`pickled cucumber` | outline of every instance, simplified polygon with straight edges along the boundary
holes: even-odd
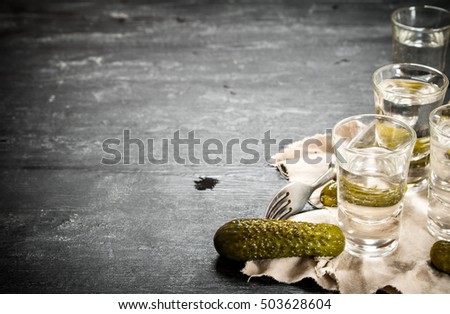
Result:
[[[430,137],[428,136],[426,137],[418,138],[415,143],[413,150],[413,156],[424,154],[428,152],[430,148]]]
[[[230,221],[219,228],[216,232],[214,238],[214,245],[216,250],[220,255],[233,260],[242,261],[300,256],[338,256],[344,249],[345,243],[345,239],[341,230],[338,226],[322,223],[318,224],[303,222],[299,222],[284,220],[256,219],[238,219]]]
[[[395,205],[401,201],[406,190],[406,185],[399,185],[384,189],[372,188],[360,186],[351,182],[343,177],[339,177],[340,185],[340,189],[341,197],[346,201],[352,204],[363,206],[376,207],[387,207]]]
[[[450,242],[448,241],[441,240],[434,243],[430,251],[430,256],[432,264],[438,269],[449,274],[450,274]]]
[[[421,158],[417,160],[412,160],[410,163],[410,169],[420,168],[424,168],[425,167],[429,164],[430,160],[430,155],[426,155],[426,156]]]
[[[406,129],[394,127],[390,125],[387,125],[381,121],[376,121],[377,133],[378,139],[383,146],[390,149],[394,149],[400,145],[404,143],[410,139],[411,135]]]
[[[344,199],[349,202],[358,205],[376,207],[386,207],[396,205],[402,198],[404,190],[405,189],[400,186],[389,189],[379,190],[380,189],[362,187],[352,183],[342,177],[342,194]],[[320,200],[323,205],[329,207],[337,207],[338,203],[337,196],[337,182],[332,181],[322,189],[320,196]]]
[[[403,143],[409,139],[410,135],[408,131],[404,129],[387,126],[382,122],[377,121],[377,131],[378,137],[382,144],[386,147],[392,149]],[[430,140],[429,136],[417,138],[413,150],[413,156],[421,155],[427,153],[430,148]]]
[[[323,205],[329,207],[337,207],[338,203],[337,202],[337,183],[336,181],[332,181],[324,187],[321,191],[320,196],[320,200]]]

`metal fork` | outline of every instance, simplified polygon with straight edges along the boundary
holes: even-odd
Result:
[[[291,216],[302,212],[312,193],[319,187],[336,178],[335,163],[330,163],[328,170],[311,184],[307,184],[300,182],[294,182],[290,183],[281,189],[272,199],[267,207],[265,217],[269,219],[286,219]]]

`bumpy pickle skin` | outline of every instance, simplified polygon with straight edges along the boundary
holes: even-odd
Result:
[[[243,261],[301,256],[326,256],[333,257],[339,255],[344,249],[345,243],[345,239],[341,229],[337,226],[329,224],[316,224],[304,222],[298,222],[286,220],[275,220],[255,218],[256,219],[236,219],[225,224],[218,229],[214,237],[214,245],[217,252],[222,256],[232,260]]]
[[[430,252],[430,256],[432,264],[438,269],[450,275],[450,242],[448,241],[440,240],[436,242],[435,242],[431,248]]]

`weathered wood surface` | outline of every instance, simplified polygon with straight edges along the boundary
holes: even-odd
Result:
[[[213,233],[222,224],[236,217],[260,217],[271,196],[286,182],[262,159],[251,165],[238,163],[249,156],[235,147],[231,163],[182,165],[175,162],[171,154],[168,164],[136,164],[139,156],[135,145],[131,151],[131,165],[102,165],[102,142],[110,137],[122,139],[123,129],[130,130],[132,138],[154,139],[156,155],[161,154],[161,139],[171,139],[178,129],[184,138],[191,129],[201,141],[215,137],[225,143],[231,139],[262,138],[269,129],[273,138],[297,140],[326,130],[342,118],[352,114],[373,112],[373,104],[370,75],[379,66],[390,63],[391,32],[388,13],[401,4],[363,3],[266,1],[255,4],[233,1],[216,4],[211,1],[181,3],[165,2],[29,2],[5,2],[0,7],[0,95],[0,292],[7,293],[313,293],[323,291],[310,281],[292,285],[280,284],[266,278],[248,280],[239,273],[239,266],[219,260],[212,244]],[[194,182],[203,175],[220,180],[213,189],[196,190]],[[249,146],[263,155],[262,144]],[[196,157],[202,157],[202,148],[195,146]],[[435,1],[439,6],[450,7],[446,1]],[[187,152],[184,146],[180,155],[186,157]]]

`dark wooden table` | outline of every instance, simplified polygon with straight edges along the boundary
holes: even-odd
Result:
[[[249,1],[191,1],[187,2],[133,1],[62,2],[58,1],[8,1],[0,3],[0,109],[0,292],[9,293],[323,293],[311,280],[288,286],[263,277],[249,280],[238,271],[243,266],[219,259],[211,241],[218,226],[234,218],[262,216],[268,200],[286,182],[265,160],[264,155],[277,152],[281,140],[298,140],[325,130],[347,115],[374,111],[370,76],[375,69],[390,62],[391,34],[389,12],[406,1],[355,1],[261,1],[256,4]],[[178,153],[170,141],[177,135],[186,139],[191,130],[200,143],[260,140],[245,152],[236,144],[229,154],[207,155],[201,144],[181,145]],[[140,139],[146,146],[130,141],[129,161],[123,158],[115,165],[102,164],[102,157],[111,161],[113,156],[104,151],[103,145],[119,140],[118,152],[124,157],[127,131],[132,139]],[[154,139],[154,150],[149,153],[157,159],[164,155],[163,142],[168,141],[168,163],[148,162],[148,139]],[[275,142],[267,152],[261,140],[269,129]],[[257,162],[243,163],[240,158],[249,159],[258,152]],[[427,1],[448,8],[448,1]],[[217,164],[212,164],[204,157],[221,158]],[[144,163],[139,164],[139,149],[143,152]],[[217,180],[201,181],[202,176]]]

